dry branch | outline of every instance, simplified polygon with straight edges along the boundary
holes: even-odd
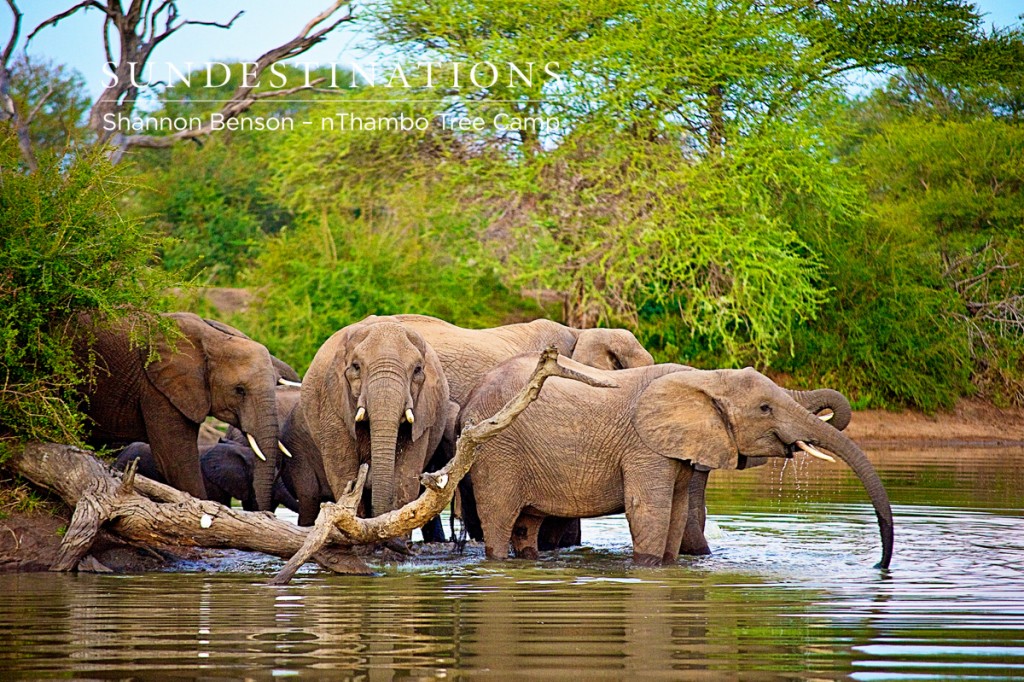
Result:
[[[89,125],[101,143],[111,143],[114,148],[111,158],[116,164],[131,147],[168,147],[180,141],[207,135],[212,131],[212,123],[164,136],[140,134],[126,134],[108,129],[108,116],[116,117],[132,112],[142,84],[138,80],[156,47],[186,26],[202,26],[230,29],[243,12],[239,12],[227,21],[188,20],[181,18],[176,0],[163,0],[158,3],[133,0],[125,10],[121,0],[84,0],[40,23],[28,37],[29,43],[41,30],[54,25],[78,12],[96,9],[104,14],[103,39],[105,53],[113,76],[90,111]],[[249,75],[222,105],[219,112],[225,121],[238,117],[249,109],[255,101],[269,97],[287,95],[298,90],[313,88],[317,83],[312,81],[298,88],[254,92],[260,75],[274,63],[300,55],[322,40],[339,25],[352,19],[349,9],[340,15],[342,8],[349,4],[347,0],[332,0],[329,6],[310,20],[295,37],[267,51],[248,64],[254,66]],[[6,0],[16,17],[16,26],[20,26],[20,15],[13,0]],[[117,40],[116,56],[111,36],[112,32]],[[12,45],[18,37],[15,29]]]
[[[358,518],[356,511],[366,479],[367,465],[361,466],[358,481],[350,483],[339,503],[323,503],[313,529],[302,548],[269,583],[274,585],[287,584],[299,568],[326,545],[333,532],[340,531],[345,543],[368,544],[404,535],[422,526],[448,506],[459,483],[475,461],[477,447],[496,436],[510,425],[538,396],[544,382],[551,376],[573,379],[593,386],[614,387],[613,383],[602,381],[559,365],[557,350],[552,347],[542,353],[536,369],[523,389],[496,414],[483,422],[465,426],[457,442],[455,457],[438,472],[422,474],[421,481],[426,489],[420,497],[401,508],[370,519]]]
[[[308,531],[263,512],[247,512],[229,508],[212,501],[199,500],[183,492],[129,472],[120,480],[111,475],[105,466],[90,453],[67,445],[33,443],[14,453],[4,466],[42,487],[52,490],[75,510],[53,570],[74,570],[86,556],[101,526],[128,541],[145,545],[172,545],[256,551],[284,558],[294,555],[304,544]],[[349,574],[369,574],[369,567],[347,547],[333,546],[320,549],[312,558],[331,571]]]

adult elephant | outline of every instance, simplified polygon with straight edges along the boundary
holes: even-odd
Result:
[[[225,439],[218,443],[200,447],[200,464],[208,499],[230,506],[232,499],[238,499],[245,511],[256,511],[257,507],[253,482],[258,459],[253,451],[247,446]],[[135,442],[120,452],[113,466],[118,470],[123,470],[134,460],[138,459],[137,473],[162,483],[167,483],[158,468],[148,443]],[[277,478],[274,482],[270,512],[282,505],[298,513],[298,503],[294,496],[289,492],[281,480]]]
[[[420,491],[419,475],[424,471],[428,457],[436,450],[457,410],[449,401],[449,386],[437,355],[421,335],[396,318],[374,316],[336,332],[320,348],[302,380],[300,436],[317,447],[320,470],[335,499],[357,475],[359,464],[370,462],[371,513],[377,516],[414,500]],[[316,508],[312,500],[299,494],[300,524],[315,518]]]
[[[673,364],[608,373],[596,372],[565,358],[559,361],[568,367],[615,381],[617,388],[597,388],[562,379],[549,379],[538,399],[509,428],[480,447],[474,469],[474,485],[482,522],[487,557],[505,559],[512,540],[519,556],[535,555],[537,531],[544,516],[587,517],[626,512],[633,541],[635,562],[646,566],[676,561],[687,521],[689,484],[694,468],[738,468],[742,457],[786,457],[801,449],[820,456],[817,445],[838,455],[855,471],[867,490],[878,519],[882,543],[881,567],[888,567],[892,555],[893,523],[890,503],[880,479],[861,450],[841,432],[821,421],[770,380],[754,370],[696,370]],[[493,414],[524,386],[537,361],[532,355],[509,361],[488,375],[461,413],[460,420],[481,420]],[[524,533],[513,539],[513,529],[522,514]]]
[[[695,467],[689,486],[688,498],[689,506],[686,526],[680,549],[680,554],[693,555],[709,555],[711,551],[704,533],[706,521],[706,491],[710,470],[706,467]],[[850,403],[842,393],[831,389],[817,389],[806,391],[787,391],[792,398],[808,411],[817,415],[827,411],[832,413],[827,422],[832,427],[840,431],[844,431],[852,419],[852,409]],[[744,456],[739,459],[738,469],[746,469],[767,464],[769,458]]]
[[[266,347],[239,334],[234,334],[191,313],[170,313],[163,316],[179,333],[168,336],[156,331],[150,342],[139,345],[131,338],[131,323],[101,324],[83,315],[77,341],[79,357],[95,356],[95,372],[85,391],[85,411],[92,424],[89,439],[96,444],[121,445],[134,441],[149,442],[158,468],[170,485],[200,498],[206,497],[197,441],[200,425],[207,416],[213,416],[242,430],[260,459],[253,476],[258,509],[269,509],[278,460],[278,427],[274,396],[279,374]]]
[[[554,345],[561,354],[587,366],[609,370],[650,366],[654,359],[629,330],[600,328],[578,329],[545,319],[482,329],[465,329],[433,317],[405,313],[393,317],[423,336],[438,355],[449,383],[452,401],[464,407],[472,391],[489,371],[503,362],[524,353],[539,352]],[[540,546],[545,549],[578,545],[580,541],[580,526],[577,519],[551,519],[545,521]],[[471,537],[478,540],[482,539],[472,488],[472,473],[460,485],[464,521]],[[430,464],[438,468],[452,453],[449,449]]]

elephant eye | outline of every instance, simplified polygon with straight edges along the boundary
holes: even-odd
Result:
[[[421,365],[417,365],[414,370],[414,374],[418,375],[422,375],[423,373],[423,368]]]
[[[355,372],[358,373],[360,370],[360,366],[359,362],[354,361],[351,365],[351,369]]]
[[[771,414],[772,410],[771,406],[767,403],[763,403],[760,407],[760,410],[762,414]]]
[[[244,397],[246,394],[246,390],[244,386],[240,384],[236,386],[234,390],[236,394],[240,397]]]

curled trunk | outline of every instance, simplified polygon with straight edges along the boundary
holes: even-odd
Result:
[[[833,427],[841,431],[849,425],[852,417],[852,410],[849,402],[843,394],[830,388],[805,391],[786,390],[788,394],[799,404],[814,415],[825,409],[831,409],[834,415],[828,423]]]

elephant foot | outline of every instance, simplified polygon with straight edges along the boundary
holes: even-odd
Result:
[[[634,553],[633,557],[633,561],[636,566],[649,567],[657,567],[662,565],[662,557],[649,554]]]
[[[517,549],[516,554],[516,558],[532,561],[536,561],[539,557],[537,548],[530,546]]]
[[[698,543],[688,543],[684,537],[684,541],[680,549],[680,554],[692,556],[705,556],[713,553],[707,543],[703,539]]]
[[[383,543],[384,548],[402,556],[411,556],[413,553],[406,541],[402,538],[395,537],[397,538],[390,538]]]

